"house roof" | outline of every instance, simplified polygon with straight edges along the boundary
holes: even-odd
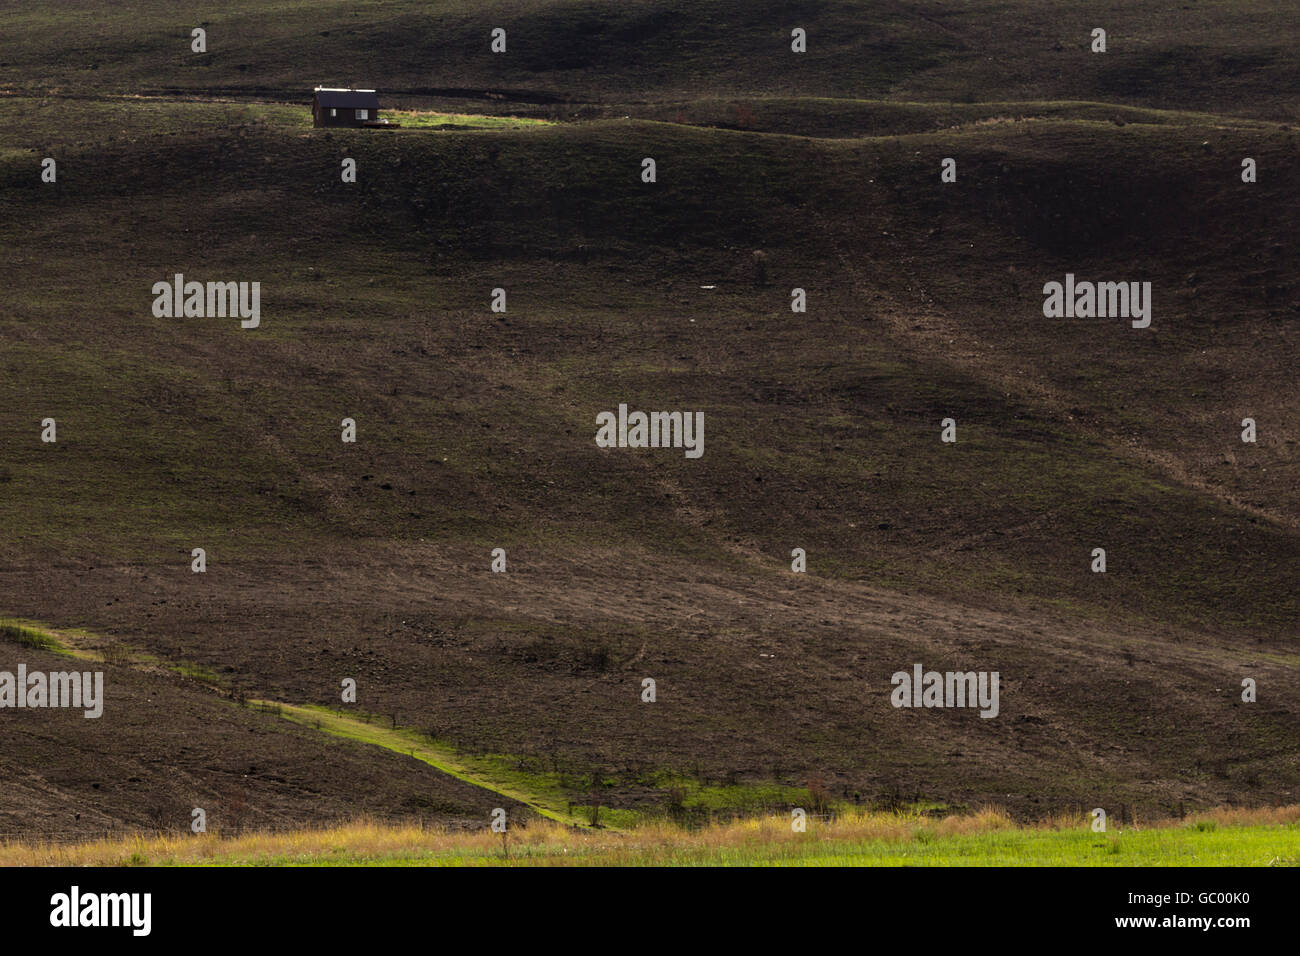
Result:
[[[317,87],[315,91],[315,98],[319,105],[326,108],[363,109],[378,110],[379,104],[375,90],[334,89]]]

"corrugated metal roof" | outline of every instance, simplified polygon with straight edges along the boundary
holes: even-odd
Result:
[[[372,90],[347,90],[318,88],[315,92],[317,102],[323,107],[329,108],[362,109],[378,110],[379,106],[377,94]]]

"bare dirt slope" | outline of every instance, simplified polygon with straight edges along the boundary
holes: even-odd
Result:
[[[1166,14],[1111,13],[1146,31],[1144,61],[1098,75],[976,55],[973,13],[900,4],[878,85],[844,93],[824,70],[773,89],[725,70],[714,84],[699,48],[631,94],[632,65],[597,90],[597,61],[478,85],[514,89],[554,125],[474,131],[312,132],[291,108],[258,101],[259,89],[288,88],[295,11],[245,71],[214,54],[209,85],[106,28],[95,85],[74,53],[38,70],[9,39],[0,44],[13,93],[0,99],[0,234],[10,266],[0,280],[0,610],[206,668],[227,693],[333,706],[343,677],[358,680],[359,706],[470,752],[501,754],[573,795],[622,807],[671,807],[674,780],[709,786],[720,811],[788,797],[780,785],[857,802],[999,803],[1024,816],[1114,803],[1153,816],[1209,803],[1294,803],[1300,779],[1300,662],[1296,651],[1300,541],[1297,452],[1296,130],[1282,100],[1295,89],[1276,6],[1197,4],[1179,41]],[[175,675],[113,671],[108,700],[118,733],[68,715],[3,711],[4,820],[11,831],[137,825],[215,800],[257,822],[313,822],[366,812],[486,823],[487,798],[419,764],[286,725]],[[1000,714],[890,707],[890,675],[918,663],[937,670],[999,672]],[[179,272],[191,279],[262,282],[262,327],[244,331],[235,318],[156,318],[151,287]],[[595,416],[619,407],[705,412],[705,452],[597,448]],[[1153,283],[1153,320],[1044,318],[1042,286],[1065,277]],[[448,25],[486,31],[495,12],[565,37],[571,5],[526,4],[473,16],[448,6]],[[641,25],[618,43],[677,42],[684,21],[632,5]],[[398,65],[388,83],[419,105],[451,107]],[[785,41],[786,25],[753,14],[746,43]],[[187,93],[148,101],[113,95],[137,81]],[[820,4],[808,16],[846,24],[855,5]],[[380,20],[343,30],[357,58]],[[32,12],[22,26],[37,45],[57,38]],[[572,81],[574,103],[547,106],[539,95]],[[37,652],[1,645],[0,670]],[[40,182],[40,159],[54,154],[58,183]],[[957,158],[958,182],[939,182],[943,158]],[[340,181],[341,159],[357,160],[358,183]],[[39,441],[44,418],[57,419],[58,443]],[[508,572],[491,573],[492,549],[506,549]],[[1107,550],[1107,573],[1091,573],[1092,549]],[[790,571],[792,549],[807,551],[807,574]],[[1258,182],[1241,181],[1242,158],[1257,160]],[[657,183],[640,180],[644,157],[657,159]],[[358,442],[340,442],[342,419],[357,422]],[[494,288],[508,290],[505,314],[489,309]],[[189,570],[194,547],[208,554],[205,574]],[[808,312],[790,312],[794,288],[807,292]],[[943,419],[956,421],[957,443],[939,441]],[[1240,441],[1245,417],[1257,421],[1258,442]],[[640,701],[644,678],[658,682],[655,704]],[[334,20],[311,33],[328,46]]]

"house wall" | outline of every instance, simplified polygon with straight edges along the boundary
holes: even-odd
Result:
[[[367,122],[372,122],[377,118],[378,110],[371,108],[367,120],[358,120],[355,115],[355,109],[347,108],[339,108],[337,116],[333,117],[329,116],[329,108],[319,106],[314,100],[313,105],[313,113],[314,127],[358,127]]]

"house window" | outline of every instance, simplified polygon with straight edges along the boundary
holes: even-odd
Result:
[[[366,109],[356,109],[356,119],[364,121],[369,119],[369,111]]]
[[[337,109],[332,107],[329,111],[330,118],[335,118],[337,115]]]

